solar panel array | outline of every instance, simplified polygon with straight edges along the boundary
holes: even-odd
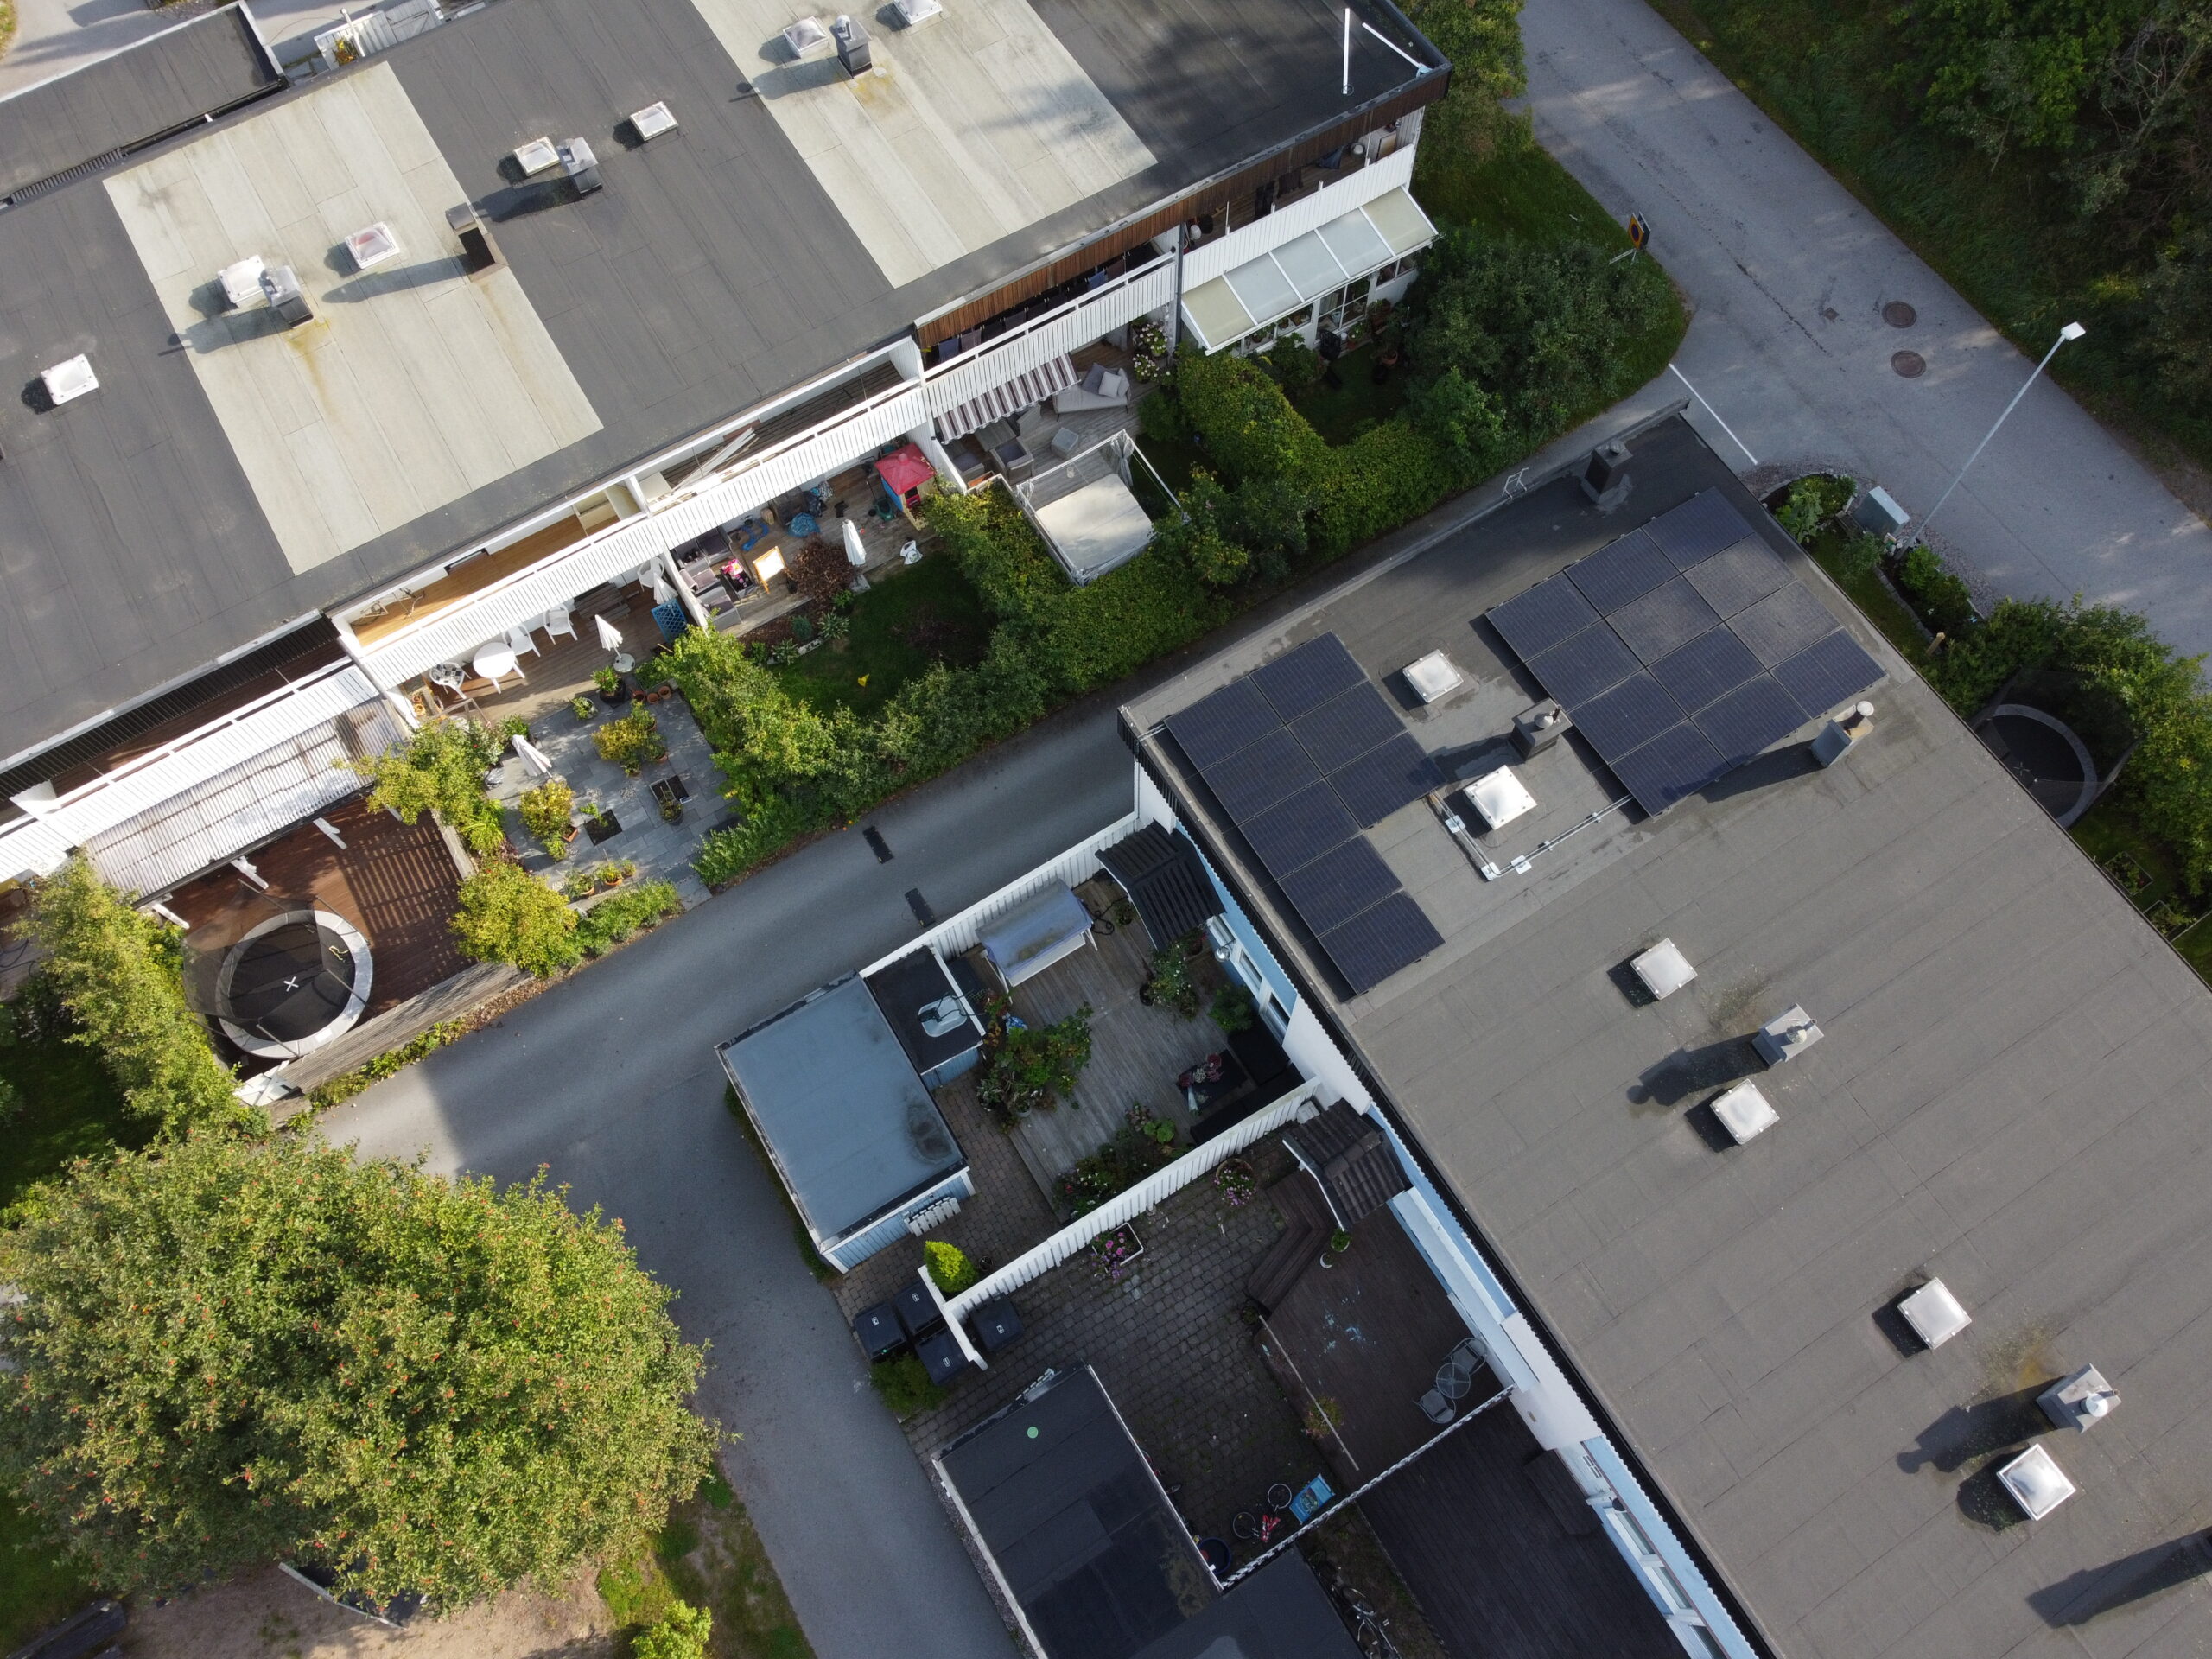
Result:
[[[1718,490],[1708,490],[1488,613],[1489,620],[1648,813],[1660,812],[1876,683],[1882,671]]]
[[[1444,784],[1436,767],[1332,632],[1305,644],[1166,719],[1166,728],[1355,995],[1364,993],[1442,944],[1441,937],[1360,832]]]

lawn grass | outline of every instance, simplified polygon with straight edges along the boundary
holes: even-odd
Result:
[[[665,1616],[671,1604],[678,1599],[711,1611],[715,1625],[709,1651],[720,1659],[812,1659],[813,1653],[748,1515],[723,1477],[710,1475],[692,1498],[675,1506],[651,1549],[602,1569],[597,1586],[612,1617],[631,1637]]]
[[[1337,365],[1340,385],[1333,388],[1320,381],[1292,404],[1331,446],[1342,446],[1353,442],[1364,430],[1393,418],[1403,405],[1406,385],[1402,369],[1394,371],[1378,385],[1371,376],[1375,358],[1371,344],[1344,353]]]
[[[941,658],[957,668],[980,660],[993,626],[978,594],[950,557],[940,554],[871,578],[870,590],[856,596],[849,612],[852,630],[845,640],[827,643],[779,671],[791,692],[817,708],[845,707],[864,718],[874,715],[899,689]]]

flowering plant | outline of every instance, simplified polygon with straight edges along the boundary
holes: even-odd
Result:
[[[1109,1281],[1118,1282],[1127,1273],[1143,1248],[1132,1224],[1125,1223],[1094,1241],[1090,1248]]]
[[[1256,1178],[1249,1164],[1241,1158],[1226,1160],[1215,1170],[1212,1179],[1213,1185],[1230,1207],[1240,1207],[1253,1197],[1256,1189]]]

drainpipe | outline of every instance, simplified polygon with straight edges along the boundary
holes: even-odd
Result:
[[[1175,258],[1173,295],[1166,332],[1168,357],[1172,360],[1179,349],[1180,307],[1184,289],[1184,257],[1186,221],[1179,219],[1175,230]]]

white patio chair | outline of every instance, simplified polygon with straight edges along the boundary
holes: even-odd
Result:
[[[548,634],[549,639],[563,637],[574,639],[577,637],[573,609],[565,607],[549,611],[541,620],[541,625]]]
[[[508,629],[506,638],[508,648],[518,656],[537,654],[537,649],[530,629],[521,625]]]

